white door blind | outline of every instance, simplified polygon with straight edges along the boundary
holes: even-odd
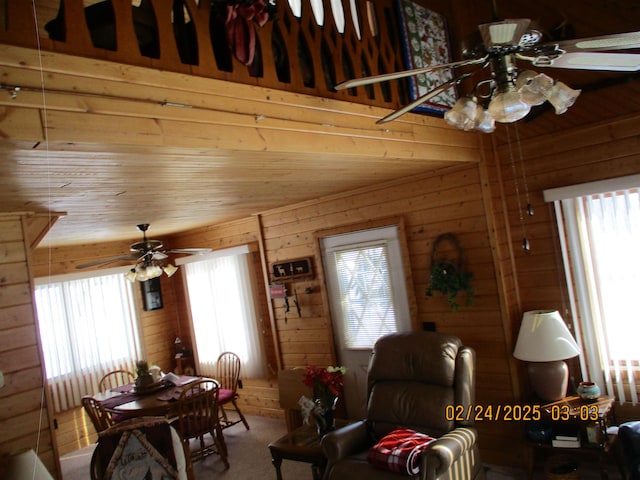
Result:
[[[561,238],[574,319],[580,319],[576,322],[577,330],[582,332],[582,363],[585,377],[595,382],[609,395],[615,395],[621,403],[629,401],[634,405],[638,403],[640,351],[637,347],[637,340],[640,336],[640,316],[638,312],[637,287],[640,283],[640,254],[637,247],[640,237],[640,195],[637,188],[630,188],[555,200],[559,229],[563,234]]]
[[[397,326],[386,245],[378,245],[334,252],[339,286],[343,317],[345,321],[343,326],[345,347],[354,349],[365,348],[370,348],[380,336],[397,331]]]

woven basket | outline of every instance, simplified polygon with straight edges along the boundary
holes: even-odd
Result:
[[[578,470],[579,462],[574,458],[567,455],[557,455],[549,458],[544,467],[545,477],[549,480],[580,480],[580,475]]]

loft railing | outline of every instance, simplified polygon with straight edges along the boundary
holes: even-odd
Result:
[[[36,48],[84,57],[104,59],[120,63],[200,76],[389,108],[397,108],[408,101],[403,82],[386,83],[337,92],[333,88],[336,83],[354,77],[395,71],[403,68],[402,53],[394,0],[342,0],[343,16],[334,14],[330,0],[278,0],[276,14],[262,26],[237,10],[236,22],[227,22],[228,6],[233,0],[104,0],[85,7],[84,0],[60,0],[56,7],[49,4],[58,0],[37,0],[35,13],[31,2],[19,0],[4,0],[5,5],[0,17],[0,43]],[[253,47],[255,54],[250,62],[251,39],[254,35]]]

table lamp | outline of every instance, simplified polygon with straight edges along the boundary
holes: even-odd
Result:
[[[569,373],[567,364],[563,360],[579,355],[580,351],[578,346],[558,311],[552,310],[535,310],[524,313],[514,352],[514,358],[529,362],[528,370],[532,387],[537,396],[544,401],[553,402],[561,399],[566,396]]]

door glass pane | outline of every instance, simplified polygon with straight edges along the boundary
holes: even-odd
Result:
[[[381,336],[395,331],[397,327],[396,316],[394,307],[386,245],[345,250],[335,252],[336,267],[338,278],[342,311],[344,320],[344,347],[353,349],[371,348],[377,339]]]

